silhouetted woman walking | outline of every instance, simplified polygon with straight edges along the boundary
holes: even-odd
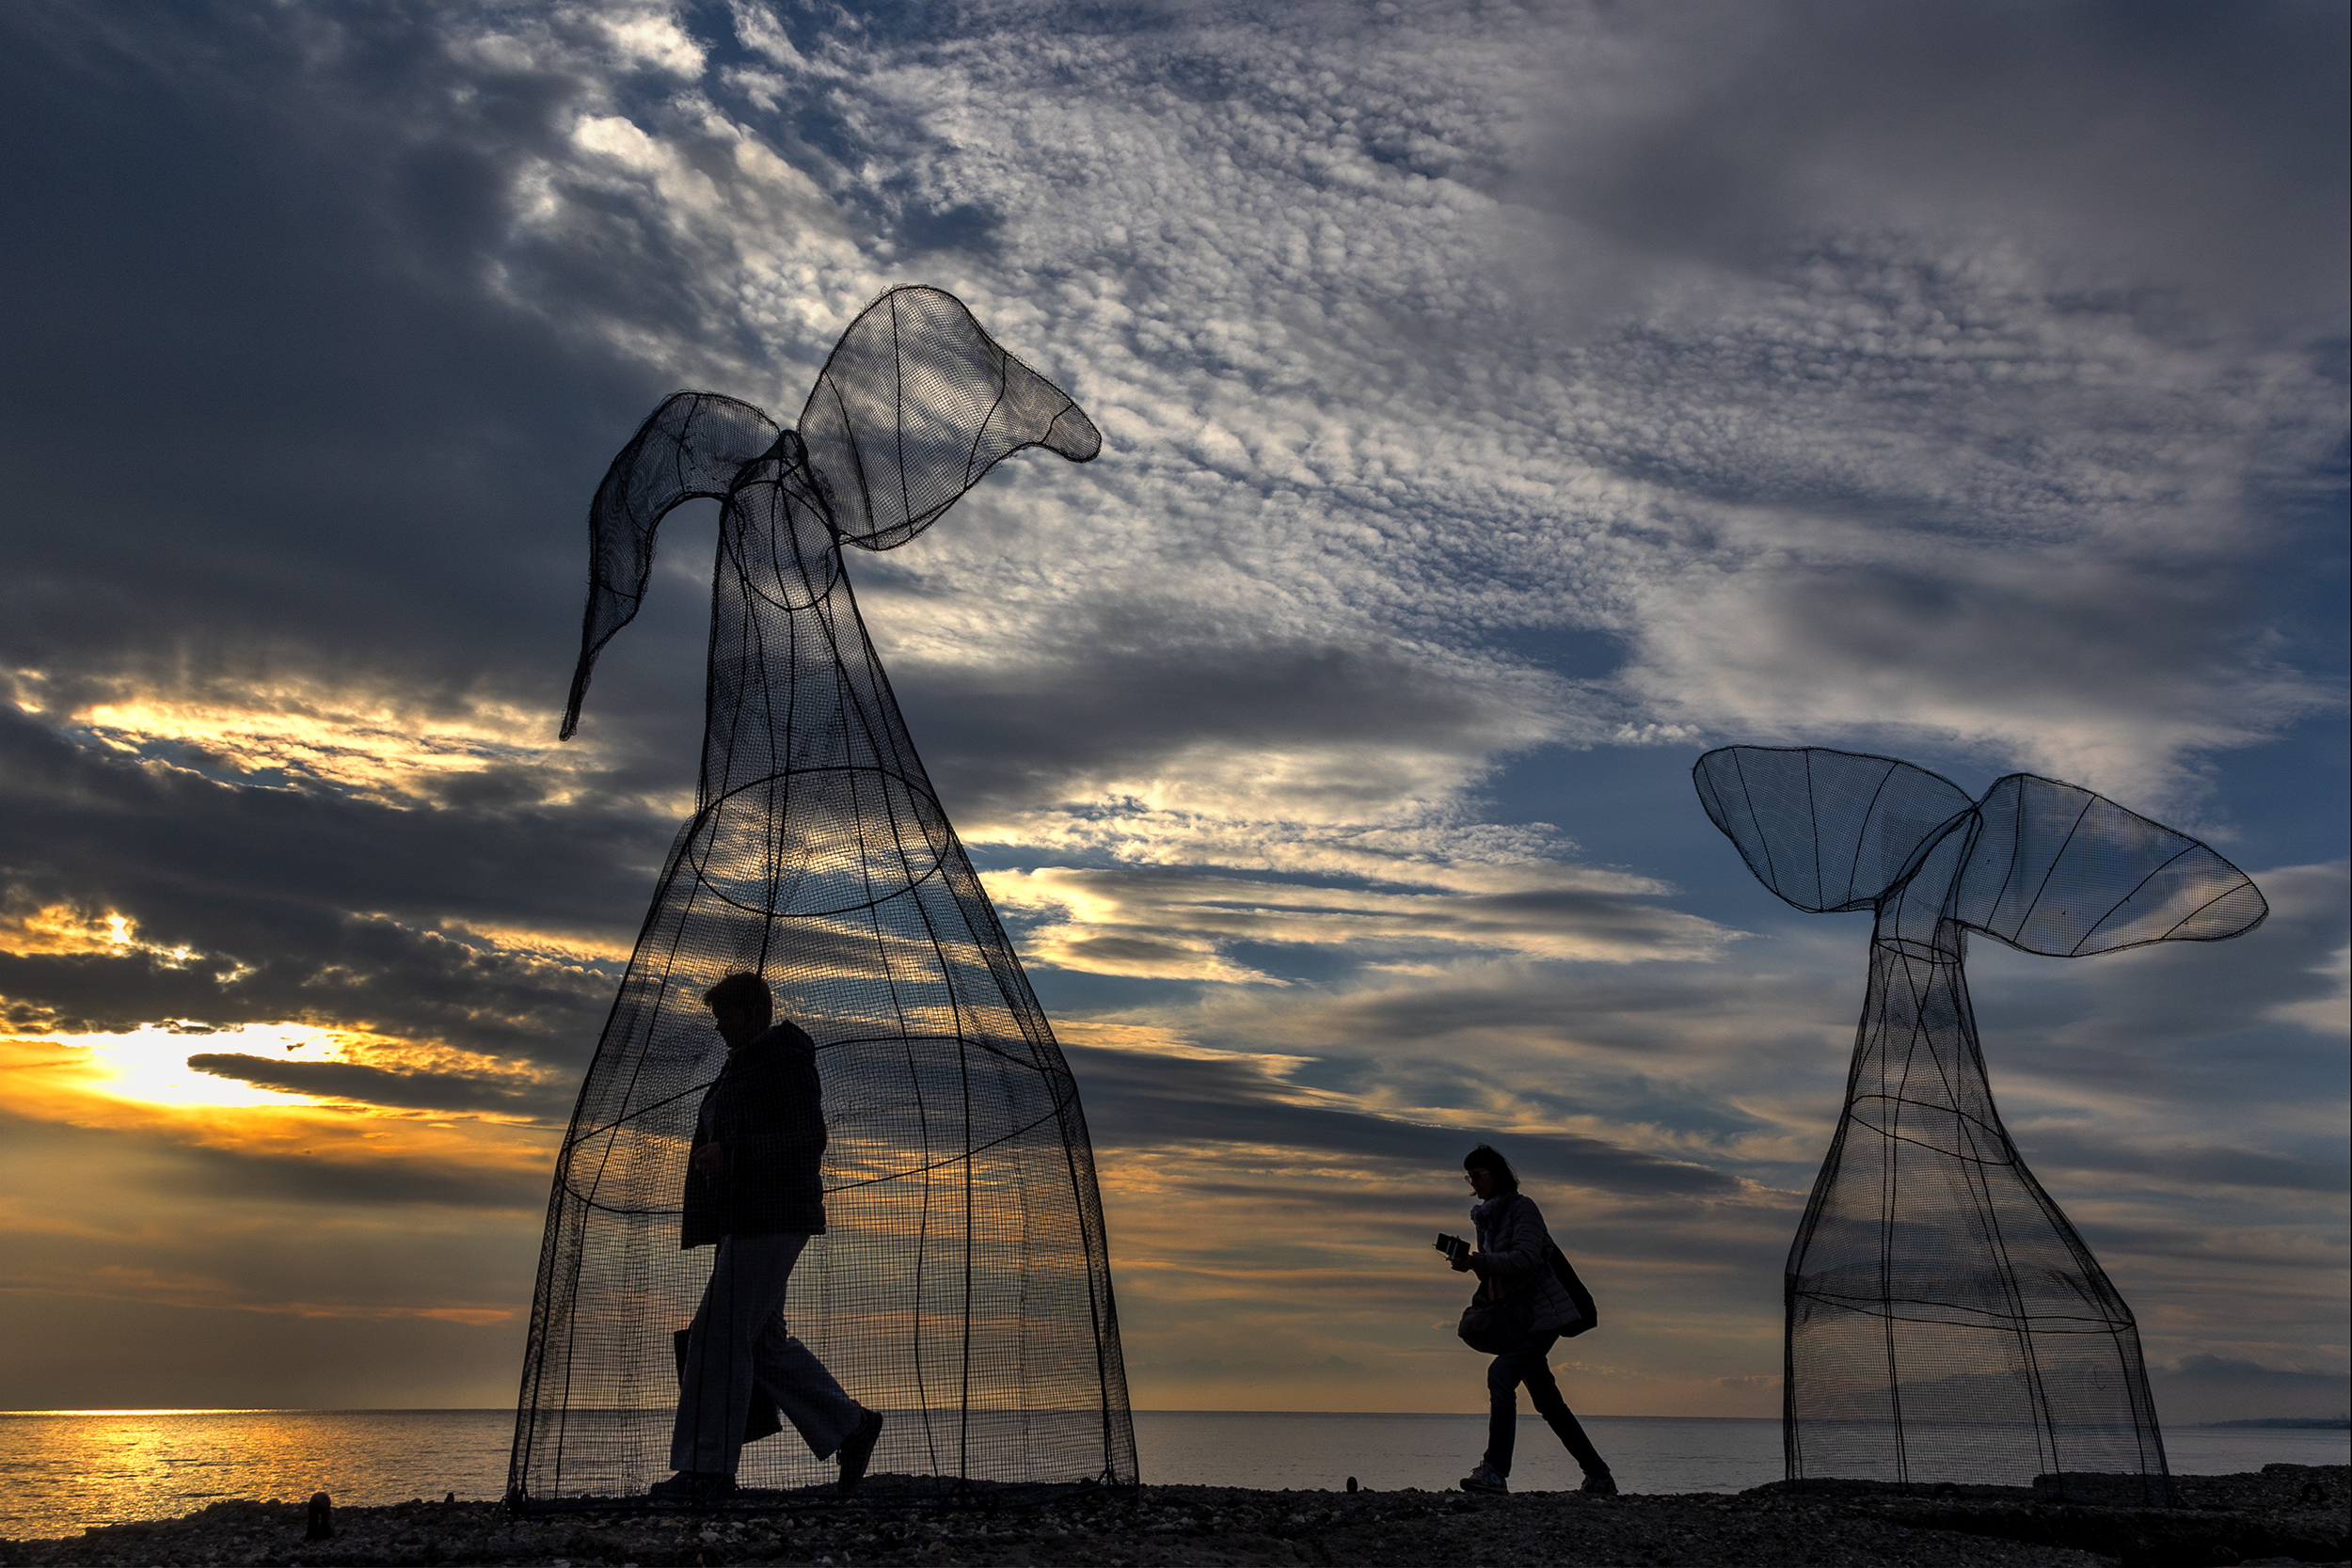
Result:
[[[1499,1151],[1483,1144],[1464,1158],[1466,1177],[1479,1201],[1471,1210],[1477,1249],[1450,1259],[1454,1270],[1478,1274],[1486,1298],[1511,1305],[1526,1337],[1493,1360],[1487,1375],[1490,1401],[1488,1446],[1478,1466],[1459,1483],[1466,1492],[1507,1493],[1517,1429],[1517,1387],[1524,1382],[1534,1404],[1584,1471],[1583,1493],[1613,1496],[1618,1491],[1611,1471],[1565,1402],[1547,1360],[1563,1331],[1580,1323],[1582,1314],[1549,1264],[1550,1239],[1538,1207],[1521,1193],[1512,1168]]]

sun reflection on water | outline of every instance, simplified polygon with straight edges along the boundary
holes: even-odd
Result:
[[[0,1417],[146,1417],[263,1414],[274,1413],[281,1407],[123,1407],[104,1408],[43,1410],[0,1410]]]
[[[226,1497],[299,1501],[323,1489],[340,1505],[373,1506],[425,1497],[495,1498],[502,1494],[514,1416],[505,1410],[319,1411],[270,1409],[0,1412],[0,1539],[71,1536],[88,1526],[183,1515]]]

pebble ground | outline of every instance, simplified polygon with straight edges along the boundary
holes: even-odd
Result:
[[[528,1565],[532,1568],[744,1564],[817,1568],[1086,1565],[1089,1568],[1254,1568],[1268,1564],[1395,1565],[1399,1568],[1628,1568],[1683,1564],[1745,1568],[2177,1568],[2347,1560],[2347,1469],[2277,1465],[2243,1476],[2185,1479],[2179,1510],[2062,1508],[2022,1500],[1788,1497],[1773,1491],[1597,1498],[1568,1492],[1492,1497],[1432,1492],[1273,1492],[1205,1487],[1147,1487],[990,1513],[900,1507],[821,1508],[756,1515],[614,1514],[515,1518],[495,1503],[431,1502],[335,1510],[332,1540],[307,1541],[302,1502],[222,1502],[184,1518],[92,1528],[77,1538],[0,1542],[4,1568],[227,1568],[230,1565]]]

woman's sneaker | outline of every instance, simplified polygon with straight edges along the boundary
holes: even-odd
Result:
[[[1482,1462],[1471,1474],[1461,1479],[1459,1485],[1466,1492],[1495,1494],[1508,1494],[1508,1481],[1488,1464]]]
[[[1586,1475],[1580,1490],[1587,1495],[1614,1497],[1620,1495],[1612,1471],[1604,1469]]]

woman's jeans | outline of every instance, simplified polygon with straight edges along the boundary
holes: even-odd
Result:
[[[1486,1374],[1490,1396],[1489,1438],[1484,1461],[1499,1476],[1507,1477],[1511,1470],[1517,1426],[1516,1387],[1524,1382],[1534,1405],[1588,1476],[1608,1472],[1608,1467],[1567,1406],[1548,1364],[1549,1354],[1560,1338],[1555,1332],[1535,1334],[1515,1348],[1496,1357]]]

